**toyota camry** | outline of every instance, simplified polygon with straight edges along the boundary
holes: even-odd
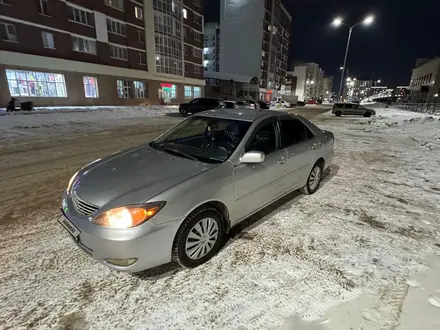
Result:
[[[299,189],[307,194],[313,194],[319,187],[323,171],[331,164],[334,151],[334,134],[321,129],[302,117],[277,111],[237,109],[215,109],[193,115],[170,129],[153,141],[115,153],[86,165],[73,175],[62,197],[62,215],[58,220],[71,236],[78,247],[98,261],[114,269],[133,273],[173,261],[185,267],[195,267],[207,261],[218,252],[228,231],[238,223],[286,194]]]

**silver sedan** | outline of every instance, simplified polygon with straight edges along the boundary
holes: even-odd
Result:
[[[226,233],[239,222],[290,192],[299,189],[308,194],[312,194],[318,189],[323,171],[331,164],[334,151],[334,134],[320,129],[304,118],[275,111],[238,109],[216,109],[193,115],[164,133],[154,141],[119,152],[97,160],[80,169],[71,179],[62,197],[62,215],[59,219],[60,224],[69,232],[77,246],[96,260],[114,269],[133,273],[173,261],[185,267],[195,267],[205,262],[218,252]]]

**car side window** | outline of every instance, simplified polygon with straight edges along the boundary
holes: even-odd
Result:
[[[276,127],[276,123],[272,122],[261,127],[257,129],[257,130],[253,135],[247,144],[245,148],[245,152],[253,150],[264,152],[267,155],[277,150],[277,142]]]
[[[309,128],[304,125],[303,123],[296,119],[280,119],[281,126],[282,136],[285,148],[286,147],[303,142],[314,137],[314,135]]]
[[[353,107],[353,105],[351,104],[345,104],[344,108],[348,109],[352,109]]]

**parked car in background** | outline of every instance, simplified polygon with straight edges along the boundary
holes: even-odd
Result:
[[[247,100],[251,106],[253,106],[254,109],[260,109],[260,106],[258,102],[253,100]]]
[[[236,102],[237,108],[256,109],[255,108],[255,106],[248,101],[246,100],[239,100],[237,101]]]
[[[224,102],[225,104],[225,108],[228,109],[234,109],[238,107],[236,104],[236,102],[232,101],[225,100]]]
[[[280,108],[290,108],[291,106],[292,105],[288,102],[283,100],[280,100],[275,103],[275,107]]]
[[[265,101],[259,100],[261,101],[258,101],[260,108],[261,109],[270,109],[270,103],[269,103]]]
[[[223,101],[215,99],[209,98],[196,98],[194,99],[188,103],[184,103],[179,105],[179,112],[183,115],[192,114],[207,110],[222,108],[225,108],[225,104]]]
[[[361,115],[365,117],[369,117],[376,114],[375,110],[371,109],[369,109],[361,105],[354,103],[335,103],[332,109],[332,113],[336,115],[336,116],[347,115]]]
[[[323,172],[331,163],[334,153],[334,134],[321,129],[302,117],[277,111],[263,110],[258,111],[226,109],[216,109],[191,116],[152,141],[99,159],[85,166],[72,176],[62,197],[60,224],[65,228],[79,248],[99,262],[116,270],[134,273],[173,261],[185,267],[195,267],[207,261],[220,250],[224,239],[231,228],[278,199],[297,189],[307,194],[313,194],[318,190]]]
[[[296,106],[298,102],[298,96],[296,95],[282,95],[280,99],[280,100],[285,101],[289,103],[291,107],[294,106]]]
[[[317,104],[317,101],[313,99],[309,100],[308,99],[307,104]]]

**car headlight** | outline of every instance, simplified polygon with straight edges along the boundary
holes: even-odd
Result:
[[[79,172],[78,170],[71,178],[69,181],[67,188],[67,192],[70,192],[71,187]]]
[[[97,225],[110,228],[124,229],[129,228],[135,227],[151,219],[165,206],[166,202],[159,202],[155,203],[150,203],[141,205],[137,205],[114,208],[98,215],[91,220],[91,222]]]

